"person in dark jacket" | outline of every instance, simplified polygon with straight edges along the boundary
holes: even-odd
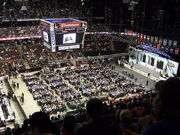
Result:
[[[86,106],[87,116],[88,121],[87,122],[83,127],[78,130],[77,135],[116,135],[117,133],[117,129],[115,127],[111,126],[108,124],[106,122],[103,118],[103,104],[101,100],[94,98],[95,99],[90,99]]]
[[[159,93],[157,97],[158,98],[154,107],[154,108],[159,108],[154,110],[156,110],[156,113],[159,118],[159,120],[154,124],[149,127],[143,134],[144,135],[178,135],[180,134],[179,130],[180,128],[180,79],[176,78],[171,78],[166,81],[162,81],[158,83],[158,87],[156,84],[156,88]]]

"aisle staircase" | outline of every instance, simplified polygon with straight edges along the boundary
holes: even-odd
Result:
[[[24,60],[24,55],[23,46],[21,45],[17,45],[17,49],[19,53],[25,67],[27,68],[31,67],[30,66],[27,60],[25,58]]]
[[[17,49],[20,55],[21,59],[23,59],[23,54],[24,56],[22,45],[17,45]]]
[[[115,51],[115,46],[114,48],[113,40],[110,40],[110,46],[112,51]]]
[[[98,42],[99,41],[95,41],[96,51],[100,51],[100,49],[98,45],[97,46]]]

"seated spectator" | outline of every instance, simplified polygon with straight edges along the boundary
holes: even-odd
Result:
[[[158,101],[157,104],[160,109],[159,113],[161,114],[159,118],[159,120],[158,122],[154,124],[143,133],[143,135],[179,135],[180,124],[180,97],[180,79],[176,78],[171,78],[166,81],[161,83],[163,83],[162,85],[158,84],[159,88],[158,86],[159,95],[158,96],[159,100],[155,100]]]
[[[133,116],[133,112],[127,109],[125,109],[121,111],[120,115],[121,125],[120,126],[127,129],[134,131],[137,131],[137,127],[135,123],[134,124],[132,120]]]
[[[30,118],[30,124],[32,132],[32,135],[50,135],[51,133],[51,125],[52,125],[49,117],[46,113],[42,112],[35,112]]]
[[[146,115],[145,117],[141,117],[138,122],[139,130],[140,133],[142,133],[149,128],[150,125],[153,124],[153,123],[155,120],[153,116],[151,115]]]
[[[115,135],[117,134],[116,129],[106,124],[105,120],[104,122],[102,115],[103,117],[103,104],[101,100],[97,99],[90,99],[88,103],[87,104],[86,108],[88,121],[86,125],[85,125],[81,128],[78,130],[77,135]]]
[[[63,125],[63,134],[66,135],[74,135],[75,133],[74,134],[74,129],[76,124],[75,117],[73,116],[67,116],[64,118]]]

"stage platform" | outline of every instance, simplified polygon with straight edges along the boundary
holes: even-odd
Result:
[[[137,64],[136,63],[133,67],[129,66],[131,65],[125,64],[125,67],[138,73],[142,75],[155,81],[158,81],[159,79],[159,72],[156,71],[141,65]],[[151,75],[148,75],[149,74]]]

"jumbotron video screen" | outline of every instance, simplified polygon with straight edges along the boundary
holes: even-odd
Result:
[[[63,19],[46,19],[41,21],[42,37],[43,37],[42,39],[44,46],[45,46],[53,51],[51,52],[55,52],[63,50],[74,49],[78,49],[83,48],[84,44],[84,40],[85,34],[87,28],[87,24],[86,22],[74,19],[71,19],[65,18]]]
[[[56,40],[57,38],[56,42],[56,45],[68,45],[77,44],[81,44],[83,39],[84,33],[84,28],[64,28],[62,29],[56,29],[55,34]]]

